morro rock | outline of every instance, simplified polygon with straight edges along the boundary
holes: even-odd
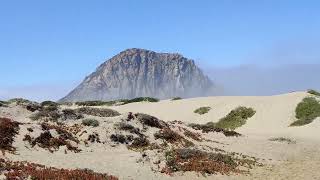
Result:
[[[126,99],[137,97],[156,97],[161,99],[170,98],[178,96],[183,97],[191,97],[212,95],[213,85],[212,81],[195,65],[194,61],[186,58],[179,54],[165,53],[158,53],[147,50],[134,48],[126,50],[108,60],[102,64],[90,75],[85,78],[83,82],[60,101],[67,102],[94,100],[103,100]]]

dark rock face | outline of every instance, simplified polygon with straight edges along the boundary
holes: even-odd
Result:
[[[177,96],[186,97],[205,96],[211,93],[213,88],[213,84],[209,78],[203,74],[201,70],[196,66],[193,60],[190,60],[178,54],[164,53],[157,53],[152,51],[141,49],[128,49],[115,56],[98,67],[97,70],[87,77],[85,79],[81,84],[60,101],[65,102],[70,101],[103,100],[124,99],[144,96],[161,98],[159,99],[169,98]]]

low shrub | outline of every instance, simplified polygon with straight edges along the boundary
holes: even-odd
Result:
[[[101,143],[100,138],[98,133],[92,133],[94,134],[90,134],[88,137],[88,141],[92,143],[97,142],[97,143]]]
[[[80,119],[84,117],[83,115],[76,112],[75,110],[71,109],[66,109],[62,110],[62,118],[65,120],[71,119],[69,120],[75,120]]]
[[[172,144],[181,145],[184,147],[187,147],[195,145],[190,141],[189,141],[177,133],[172,130],[168,128],[166,128],[159,131],[154,134],[155,139],[162,139]]]
[[[128,100],[123,100],[123,104],[126,104],[140,102],[159,102],[159,99],[150,97],[137,97],[139,98],[135,98]]]
[[[32,101],[22,98],[14,98],[12,99],[11,99],[7,102],[12,103],[16,103],[16,105],[25,105],[33,102],[30,102]]]
[[[144,149],[150,146],[150,142],[149,141],[146,137],[140,137],[142,136],[134,138],[131,144],[131,145],[128,146],[129,149]]]
[[[166,172],[169,173],[180,171],[191,171],[198,172],[204,174],[214,174],[219,173],[224,174],[237,173],[241,173],[245,171],[239,169],[238,166],[237,159],[231,156],[226,154],[216,153],[209,153],[204,151],[193,149],[185,148],[183,149],[176,149],[169,151],[165,152],[166,162]]]
[[[42,148],[49,150],[51,152],[53,152],[59,149],[60,146],[66,146],[68,150],[75,152],[80,152],[81,150],[76,147],[72,146],[69,141],[74,139],[68,138],[67,134],[65,134],[58,137],[53,137],[50,132],[51,131],[46,131],[42,133],[38,136],[39,137],[33,138],[30,136],[29,135],[25,136],[24,141],[28,141],[33,148],[36,144],[37,145]],[[77,143],[79,142],[78,140]]]
[[[219,128],[231,130],[235,130],[236,128],[240,127],[245,124],[247,119],[253,116],[256,112],[252,108],[242,107],[238,107],[230,112],[228,115],[221,119],[214,125]]]
[[[294,144],[297,142],[288,138],[280,137],[277,138],[272,138],[268,139],[271,141],[284,142],[290,144]]]
[[[226,136],[228,137],[229,136],[235,136],[237,137],[242,135],[238,133],[237,132],[228,130],[221,128],[216,127],[215,124],[216,123],[209,122],[205,124],[189,124],[190,127],[196,130],[202,130],[203,133],[214,132],[222,133]]]
[[[58,119],[62,116],[61,115],[57,109],[51,106],[49,107],[47,107],[42,109],[38,112],[35,112],[37,113],[31,115],[30,118],[31,119],[36,121],[38,120],[51,121],[55,122],[59,120]]]
[[[165,121],[160,120],[157,118],[153,116],[146,114],[140,113],[136,113],[135,116],[138,120],[139,121],[144,125],[148,126],[163,129],[161,128],[168,127],[167,123],[163,122]]]
[[[174,101],[177,100],[181,100],[183,98],[179,97],[175,97],[170,100]]]
[[[310,123],[314,121],[313,120],[320,116],[320,103],[313,97],[306,97],[298,104],[295,111],[296,113],[296,117],[298,120],[292,123],[290,126],[302,126]]]
[[[47,167],[43,165],[32,163],[26,162],[12,161],[8,161],[4,159],[0,159],[0,174],[3,173],[6,179],[33,179],[31,180],[58,179],[65,180],[69,179],[73,179],[104,180],[118,180],[117,177],[101,173],[97,173],[91,170],[85,169],[67,170],[69,169],[60,169],[52,167]],[[5,169],[5,172],[1,172],[4,171]]]
[[[0,149],[2,152],[6,151],[13,152],[16,150],[15,147],[11,146],[14,141],[14,137],[18,134],[19,130],[19,123],[10,119],[6,118],[0,118]]]
[[[127,123],[121,122],[117,124],[116,123],[116,127],[120,129],[118,130],[122,130],[127,131],[131,133],[136,134],[140,136],[142,136],[141,132],[140,134],[140,129],[135,127],[134,126]]]
[[[79,106],[111,106],[117,103],[117,101],[84,101],[82,102],[76,102],[75,104]]]
[[[211,107],[201,107],[197,109],[193,112],[201,115],[208,113],[211,109]]]
[[[38,111],[42,110],[42,108],[39,104],[35,102],[32,102],[26,105],[26,109],[29,111],[34,112],[38,110]]]
[[[79,113],[93,116],[104,117],[113,117],[121,115],[120,113],[114,110],[105,108],[97,108],[85,107],[81,107],[83,108],[78,108],[76,111]]]
[[[51,106],[55,107],[59,106],[59,104],[55,102],[51,101],[44,101],[40,104],[42,107]]]
[[[5,101],[0,101],[0,107],[8,107],[9,102]]]
[[[98,127],[99,125],[99,121],[94,119],[84,119],[83,121],[82,119],[82,124],[86,126]]]
[[[116,142],[122,144],[128,144],[134,140],[134,137],[131,135],[114,134],[113,134],[110,136],[111,141]]]
[[[316,96],[320,96],[320,92],[319,92],[315,90],[311,90],[313,89],[309,90],[308,89],[308,93]]]

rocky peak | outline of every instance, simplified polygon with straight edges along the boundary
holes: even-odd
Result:
[[[121,52],[117,55],[108,60],[98,67],[96,71],[87,77],[85,79],[79,86],[66,96],[62,101],[73,101],[96,100],[107,100],[129,98],[144,96],[149,96],[161,98],[170,98],[176,96],[190,97],[207,95],[211,92],[213,85],[210,79],[202,73],[202,72],[195,64],[193,60],[190,60],[177,53],[159,53],[144,49],[132,48]]]

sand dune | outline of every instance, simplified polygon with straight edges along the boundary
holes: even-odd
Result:
[[[30,123],[22,126],[14,144],[17,148],[17,154],[8,153],[2,157],[17,161],[27,161],[60,168],[88,168],[100,173],[109,173],[123,179],[319,179],[320,157],[318,151],[320,147],[320,119],[316,119],[313,123],[299,127],[288,127],[295,119],[295,107],[305,97],[310,95],[305,92],[295,92],[286,94],[273,96],[253,96],[205,97],[179,100],[175,101],[165,100],[155,103],[134,103],[125,105],[108,107],[122,113],[120,117],[104,118],[97,118],[101,124],[98,128],[82,127],[88,132],[98,132],[104,144],[78,145],[83,151],[79,153],[65,152],[63,148],[56,152],[52,153],[40,148],[30,148],[23,140],[24,134],[28,133],[26,127],[33,127],[39,134],[40,130],[37,124],[28,118],[31,113],[20,107],[0,108],[0,117],[8,117],[20,122]],[[129,151],[125,145],[115,145],[109,141],[109,134],[118,131],[113,128],[115,123],[126,117],[129,112],[150,114],[167,122],[177,120],[186,124],[191,123],[199,123],[216,122],[238,106],[252,107],[256,112],[254,116],[248,119],[246,124],[235,130],[245,136],[237,137],[226,137],[220,133],[200,133],[202,137],[212,141],[196,142],[196,146],[218,148],[230,152],[240,153],[258,158],[263,165],[262,167],[256,166],[250,171],[250,175],[238,175],[232,174],[228,176],[219,174],[205,177],[193,172],[177,173],[171,176],[156,171],[154,163],[159,157],[152,151],[147,151],[149,160],[141,159],[141,152]],[[212,108],[207,114],[200,115],[193,112],[197,107],[208,106]],[[285,137],[291,139],[296,143],[275,142],[268,139],[276,137]],[[152,137],[155,130],[147,131],[148,137]],[[74,121],[67,121],[70,126],[80,122]],[[78,136],[80,140],[85,137]]]

